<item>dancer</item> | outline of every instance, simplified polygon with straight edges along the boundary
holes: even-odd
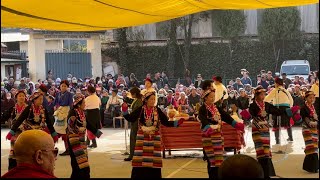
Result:
[[[269,178],[271,176],[276,176],[272,161],[272,157],[270,147],[270,134],[269,130],[268,113],[273,115],[278,116],[286,112],[283,110],[279,109],[272,105],[264,101],[266,94],[266,90],[262,86],[258,86],[255,90],[254,98],[252,103],[250,104],[249,111],[253,118],[252,125],[252,136],[254,143],[256,151],[257,158],[259,163],[260,163],[264,170],[265,178]]]
[[[86,129],[90,130],[93,133],[99,138],[101,136],[102,132],[95,127],[86,122],[86,117],[84,111],[86,105],[85,102],[85,96],[81,95],[74,96],[73,109],[71,109],[68,115],[67,135],[68,139],[68,144],[71,161],[72,171],[71,178],[86,179],[90,178],[90,169],[88,161],[88,155],[87,148],[85,140],[86,136]]]
[[[6,137],[7,140],[10,140],[15,141],[18,136],[21,132],[33,129],[38,129],[43,130],[51,134],[51,135],[54,140],[54,142],[57,142],[58,138],[58,134],[57,134],[48,117],[48,113],[44,108],[42,105],[43,101],[43,97],[42,93],[35,91],[29,98],[29,102],[31,102],[31,105],[25,107],[21,114],[21,109],[17,110],[17,115],[9,132]],[[16,165],[16,161],[12,160],[11,163],[9,161],[9,167],[10,169],[15,167]],[[20,93],[23,93],[19,91],[18,96],[17,96],[20,102],[24,99],[22,94]],[[21,106],[17,106],[17,109],[21,108],[22,104]],[[14,153],[12,149],[11,150],[10,154]]]
[[[223,154],[224,148],[223,144],[224,144],[221,130],[222,128],[222,121],[223,121],[231,125],[238,130],[244,131],[244,127],[243,123],[238,123],[228,114],[222,108],[215,105],[215,90],[211,88],[211,83],[205,81],[203,88],[206,88],[202,94],[201,97],[203,101],[203,105],[200,107],[199,112],[198,118],[201,122],[202,137],[202,141],[204,152],[204,157],[207,162],[207,166],[209,178],[210,179],[218,178],[218,168],[222,163],[224,159]]]
[[[27,106],[26,99],[26,94],[24,90],[19,90],[15,96],[15,98],[17,102],[11,111],[11,117],[12,121],[11,125],[15,124],[16,121],[20,115],[24,110]],[[22,132],[22,128],[20,125],[17,130],[14,137],[12,137],[10,142],[11,146],[10,152],[9,155],[9,163],[8,170],[9,170],[17,166],[17,164],[16,160],[13,155],[13,150],[16,139],[20,134]],[[12,128],[12,127],[13,126],[9,127]]]
[[[138,121],[134,121],[136,122],[131,122],[130,140],[130,153],[129,157],[124,159],[124,161],[131,161],[133,157],[134,153],[135,146],[137,134],[138,128]],[[136,87],[132,87],[134,88],[130,89],[130,93],[131,95],[134,100],[132,104],[131,105],[132,112],[134,111],[143,105],[142,99],[142,95],[140,93],[140,89]]]
[[[284,87],[283,80],[279,78],[275,78],[275,88],[265,97],[264,101],[267,102],[272,102],[274,106],[278,107],[280,109],[285,111],[287,109],[292,107],[293,105],[293,99],[291,95]],[[290,118],[287,113],[282,113],[280,117],[276,115],[272,115],[273,123],[273,131],[275,131],[275,134],[276,144],[280,144],[280,128],[278,127],[283,127],[287,129],[287,131],[289,138],[288,137],[287,141],[292,142],[293,140],[292,130],[291,126],[294,125],[290,123]]]
[[[152,81],[150,78],[146,78],[144,81],[145,85],[145,89],[141,90],[141,93],[143,97],[146,93],[150,92],[154,92],[156,97],[155,106],[157,105],[158,97],[156,90],[152,87],[153,82]]]
[[[87,88],[87,92],[89,96],[85,98],[85,106],[87,119],[87,123],[96,128],[97,129],[101,129],[101,119],[100,112],[99,107],[100,109],[101,102],[100,98],[96,95],[96,90],[93,86],[89,85]],[[87,133],[88,134],[87,141],[86,139],[86,144],[91,148],[97,148],[96,138],[94,137],[92,132],[89,129]],[[90,146],[90,141],[91,139],[92,140],[92,144]],[[89,135],[90,136],[90,140],[89,137]]]
[[[57,132],[59,136],[60,139],[60,137],[63,139],[66,151],[58,155],[64,156],[69,155],[68,145],[67,140],[66,133],[67,123],[67,119],[68,113],[72,106],[72,94],[69,92],[67,90],[69,86],[69,82],[67,80],[63,80],[60,84],[60,92],[58,92],[55,98],[54,104],[55,108],[54,116],[55,120],[54,127]]]
[[[168,121],[168,117],[162,112],[160,108],[156,107],[155,103],[156,97],[154,92],[147,92],[144,97],[143,100],[144,105],[134,111],[130,114],[124,115],[125,119],[131,122],[138,121],[138,129],[132,165],[133,166],[132,171],[131,178],[136,179],[154,179],[162,177],[161,172],[162,165],[161,148],[161,138],[159,129],[161,125],[172,127],[177,127],[183,123],[183,118],[178,121]]]
[[[302,127],[302,132],[305,143],[305,151],[304,151],[306,155],[304,159],[303,165],[303,169],[309,172],[313,173],[317,173],[319,168],[318,151],[318,127],[317,129],[319,119],[314,106],[313,104],[315,100],[315,93],[311,91],[307,91],[305,94],[305,98],[306,102],[305,103],[301,108],[300,112],[303,120]]]

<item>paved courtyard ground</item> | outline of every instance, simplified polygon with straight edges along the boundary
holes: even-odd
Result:
[[[89,150],[89,161],[91,168],[91,178],[98,178],[107,177],[112,178],[130,178],[131,172],[131,163],[123,161],[126,156],[122,154],[126,152],[125,141],[125,130],[123,129],[104,128],[102,137],[97,141],[98,145],[98,148],[92,149]],[[276,152],[279,150],[285,151],[287,154],[281,154],[273,153],[273,161],[277,176],[285,178],[319,178],[319,174],[314,174],[306,172],[302,170],[302,165],[304,157],[304,142],[302,137],[301,128],[297,127],[293,129],[294,143],[287,143],[286,140],[288,136],[286,131],[282,130],[281,136],[282,146],[272,145],[272,151]],[[194,178],[198,177],[203,178],[207,178],[206,162],[202,160],[202,151],[195,150],[193,151],[173,151],[170,157],[167,153],[167,158],[163,161],[162,176],[165,178]],[[56,162],[55,175],[60,178],[66,178],[70,177],[71,173],[70,156],[65,156],[63,157],[59,156]],[[9,130],[7,129],[1,129],[1,175],[7,172],[8,162],[7,160],[9,151],[9,142],[4,139]],[[255,153],[252,139],[251,132],[246,129],[246,133],[245,138],[247,145],[240,153],[245,154],[255,157]],[[60,153],[64,151],[64,145],[61,139],[56,146],[60,149]],[[271,144],[275,144],[273,131],[271,134]],[[129,134],[127,140],[129,146]],[[232,155],[234,153],[228,153],[228,155]]]

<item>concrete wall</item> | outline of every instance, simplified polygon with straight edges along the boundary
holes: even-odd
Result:
[[[45,40],[45,50],[52,50],[59,51],[63,51],[63,40]],[[20,51],[25,51],[28,56],[28,41],[23,41],[21,42],[20,43]]]

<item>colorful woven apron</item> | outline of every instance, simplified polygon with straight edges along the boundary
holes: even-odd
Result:
[[[224,142],[223,138],[222,133],[221,131],[216,131],[209,137],[205,136],[205,133],[202,133],[202,142],[204,150],[210,162],[212,168],[213,167],[219,167],[222,163],[224,159],[223,154],[224,146]]]
[[[156,168],[160,168],[162,167],[161,146],[161,140],[159,131],[155,131],[155,133],[151,138],[148,134],[144,134],[142,130],[140,128],[137,133],[136,142],[133,159],[132,160],[132,166],[135,167],[145,167]]]
[[[81,133],[77,134],[69,134],[68,136],[70,144],[72,148],[73,154],[74,152],[75,157],[80,169],[82,169],[86,167],[89,167],[88,156],[87,147],[85,141],[85,133]]]
[[[142,125],[140,122],[140,118],[138,120],[139,125],[139,129],[137,133],[136,141],[133,159],[132,160],[132,166],[135,167],[143,167],[156,168],[160,168],[162,167],[161,146],[161,137],[158,128],[156,130],[153,135],[151,135],[144,133],[141,127]],[[156,116],[153,122],[159,125],[160,127],[160,122]],[[156,111],[156,107],[154,110]],[[139,118],[141,115],[141,112],[140,114]]]
[[[272,157],[270,147],[270,134],[268,125],[259,125],[258,122],[263,122],[263,121],[267,122],[268,121],[258,118],[255,117],[253,120],[252,127],[252,136],[254,143],[257,156],[258,160],[260,158],[270,158]]]
[[[305,143],[305,147],[306,146],[304,151],[306,155],[315,154],[313,153],[318,153],[318,131],[317,127],[313,128],[309,128],[303,127],[302,132]]]

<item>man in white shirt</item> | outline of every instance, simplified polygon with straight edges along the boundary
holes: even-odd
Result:
[[[88,97],[86,97],[85,101],[86,119],[87,123],[94,127],[98,129],[101,129],[101,121],[100,110],[101,100],[96,94],[96,90],[93,86],[89,85],[87,89]],[[96,148],[97,146],[96,139],[93,139],[92,141],[92,145],[88,145],[90,144],[90,141],[88,137],[86,142],[89,148]]]
[[[228,95],[227,89],[226,88],[222,83],[222,78],[218,76],[214,76],[216,77],[213,77],[214,84],[213,84],[215,91],[216,89],[215,94],[215,104],[222,107],[223,108],[227,107],[226,106],[227,100],[229,96]]]

